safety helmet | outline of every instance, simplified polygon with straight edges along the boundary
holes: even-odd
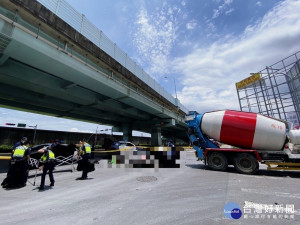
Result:
[[[22,137],[21,139],[21,143],[25,144],[23,143],[27,142],[28,138],[27,140],[27,137]]]

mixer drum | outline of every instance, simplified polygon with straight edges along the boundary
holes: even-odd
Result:
[[[279,151],[283,149],[286,139],[286,125],[282,122],[259,114],[246,112],[227,110],[220,111],[208,112],[203,115],[200,127],[203,133],[207,135],[211,138],[215,139],[223,143],[242,148],[249,149]]]
[[[296,145],[300,145],[300,130],[290,130],[289,134],[291,142],[292,143]]]

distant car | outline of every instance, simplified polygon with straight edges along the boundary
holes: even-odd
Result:
[[[114,142],[111,146],[110,149],[114,150],[118,150],[126,148],[130,148],[132,150],[137,150],[135,145],[132,143],[131,142],[117,141],[118,142]]]
[[[31,154],[33,154],[37,153],[38,150],[45,147],[49,147],[53,144],[51,143],[44,143],[46,144],[42,144],[36,145],[30,148]]]
[[[59,144],[54,147],[53,148],[52,150],[55,155],[56,159],[64,160],[64,158],[66,158],[72,155],[74,155],[74,153],[76,150],[75,145],[73,144]],[[46,143],[42,144],[39,144],[34,146],[30,148],[30,158],[33,159],[40,160],[43,153],[39,153],[38,150],[47,147],[52,147],[50,146],[54,143]],[[29,163],[28,167],[29,171],[31,169],[36,169],[36,168],[33,163]],[[63,161],[58,161],[55,163],[60,163]]]
[[[73,154],[76,149],[75,150],[75,145],[71,144],[58,144],[60,145],[56,145],[52,150],[57,158],[59,156],[67,157]],[[38,159],[41,157],[42,153],[38,153],[37,151],[45,147],[49,147],[54,143],[44,143],[46,144],[41,144],[31,147],[30,152],[32,158]]]

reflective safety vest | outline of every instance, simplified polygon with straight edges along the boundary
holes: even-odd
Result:
[[[91,146],[87,143],[86,142],[82,148],[83,154],[83,155],[86,154],[90,154],[91,152]]]
[[[44,162],[45,162],[49,160],[51,161],[55,160],[55,154],[50,150],[49,149],[47,154],[44,153],[41,158],[43,163]]]
[[[17,146],[15,150],[14,149],[13,158],[24,158],[25,152],[27,148],[27,146],[23,145],[24,146],[19,145],[21,146]]]

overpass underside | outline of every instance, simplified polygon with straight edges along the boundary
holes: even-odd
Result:
[[[148,89],[142,90],[142,84],[121,73],[84,49],[72,40],[51,27],[19,5],[13,0],[3,0],[0,4],[0,105],[4,107],[59,117],[115,126],[115,131],[121,131],[130,139],[132,129],[153,134],[153,141],[156,145],[160,145],[160,135],[184,139],[186,127],[182,117],[184,113],[175,106],[171,106],[147,92]],[[51,16],[51,12],[46,12]]]

